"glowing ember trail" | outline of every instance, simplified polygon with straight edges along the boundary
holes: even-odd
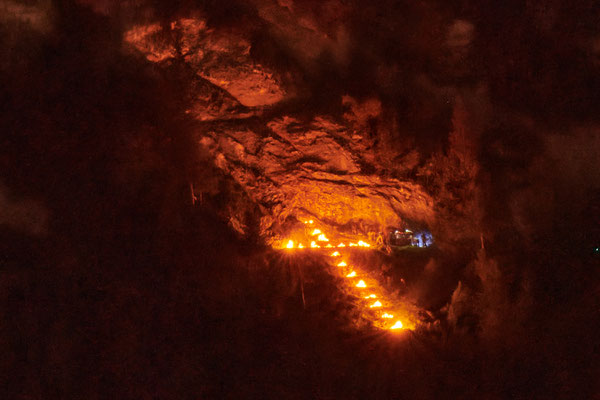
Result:
[[[370,321],[373,327],[386,330],[414,329],[415,323],[415,313],[413,308],[399,300],[395,294],[389,294],[368,272],[356,265],[352,265],[350,270],[345,269],[349,264],[350,258],[333,264],[343,269],[337,271],[337,275],[348,279],[343,281],[343,290],[351,292],[352,296],[356,296],[360,299],[357,306],[362,309],[360,313],[362,320]],[[294,233],[295,240],[302,237],[310,241],[310,248],[317,250],[322,248],[317,242],[327,242],[326,249],[335,247],[342,249],[347,246],[353,248],[345,251],[355,252],[359,249],[369,249],[373,245],[363,240],[346,244],[342,241],[336,246],[330,245],[328,236],[318,228]],[[298,242],[297,248],[293,239],[281,242],[281,248],[290,249],[304,249],[303,244]],[[334,259],[343,255],[339,251],[334,251],[328,255]],[[361,293],[367,287],[371,288],[372,293],[367,295]],[[408,327],[399,319],[394,316],[399,316],[406,321],[410,321]],[[303,223],[307,225],[312,225],[314,221],[310,220]],[[360,276],[363,279],[354,280]],[[352,254],[345,254],[345,258]],[[377,299],[373,302],[368,300]]]

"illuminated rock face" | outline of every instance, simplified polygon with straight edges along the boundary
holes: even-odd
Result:
[[[343,123],[326,116],[316,116],[309,122],[301,122],[290,115],[265,118],[262,114],[264,107],[280,102],[286,95],[274,73],[255,63],[250,56],[250,41],[240,32],[229,29],[211,29],[201,17],[177,19],[168,25],[155,23],[133,26],[124,35],[124,42],[135,51],[140,52],[151,62],[166,66],[176,62],[185,65],[196,74],[187,84],[185,96],[191,96],[187,113],[200,123],[209,122],[198,135],[199,151],[212,156],[217,167],[233,178],[253,205],[257,205],[261,215],[259,233],[264,237],[274,240],[281,239],[298,220],[314,219],[324,226],[331,226],[335,232],[350,231],[376,234],[387,226],[399,224],[403,218],[428,222],[432,220],[432,201],[418,185],[374,174],[381,169],[373,138],[363,133],[367,125],[365,121],[381,112],[378,101],[366,108],[362,121],[350,118]],[[233,227],[241,232],[245,231],[243,207],[232,206],[228,216]],[[260,122],[246,118],[259,115]]]
[[[285,94],[273,72],[254,62],[250,57],[250,42],[238,32],[209,29],[203,18],[181,18],[171,23],[168,28],[156,23],[134,26],[124,34],[124,42],[136,50],[144,54],[149,61],[158,63],[178,59],[188,64],[198,75],[229,94],[245,107],[253,107],[271,105],[282,100]]]
[[[373,232],[386,226],[400,223],[403,217],[428,222],[432,217],[432,200],[415,184],[363,173],[360,166],[369,154],[367,144],[340,125],[325,118],[317,118],[307,124],[302,124],[290,117],[274,119],[267,124],[268,129],[259,133],[247,128],[217,128],[210,130],[200,140],[200,145],[215,156],[217,166],[232,176],[254,202],[262,206],[261,234],[272,239],[284,233],[287,218],[302,220],[312,219],[339,229],[344,225],[355,223],[362,228],[363,233]]]

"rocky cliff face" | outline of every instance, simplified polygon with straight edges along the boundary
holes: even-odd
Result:
[[[157,23],[133,26],[125,35],[125,41],[135,51],[140,52],[150,61],[165,66],[179,62],[196,75],[185,85],[190,106],[187,113],[198,122],[197,140],[199,151],[210,154],[216,166],[235,181],[247,197],[260,211],[260,234],[269,241],[275,240],[302,220],[313,219],[346,233],[375,234],[387,226],[400,224],[404,218],[426,222],[433,219],[433,201],[419,185],[383,174],[376,146],[378,138],[368,131],[368,120],[379,113],[378,107],[364,107],[364,115],[335,116],[318,114],[309,119],[295,115],[293,111],[279,112],[270,107],[286,99],[286,90],[275,72],[250,60],[250,42],[239,33],[212,29],[201,19],[180,19],[165,27]],[[233,207],[229,216],[231,224],[241,233],[247,230],[244,214],[248,209]],[[195,185],[201,193],[202,181]]]

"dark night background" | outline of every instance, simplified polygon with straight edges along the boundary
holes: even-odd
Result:
[[[595,1],[491,1],[317,0],[182,1],[0,0],[0,353],[0,392],[5,399],[198,398],[363,399],[367,398],[600,399],[600,302],[600,7]],[[231,129],[233,122],[260,132],[272,119],[291,115],[303,122],[325,114],[347,122],[370,137],[375,158],[361,171],[419,184],[434,200],[435,219],[427,222],[437,241],[436,249],[424,260],[390,259],[412,282],[411,295],[440,322],[400,340],[355,329],[342,316],[343,301],[335,297],[335,281],[321,270],[317,256],[298,261],[281,260],[265,243],[259,229],[251,227],[262,211],[216,163],[214,155],[197,150],[197,137],[208,129]],[[271,70],[285,95],[272,105],[248,105],[205,80],[175,45],[176,57],[155,62],[128,47],[123,36],[134,26],[155,23],[167,30],[173,20],[200,16],[223,37],[243,37],[251,46],[248,54],[228,54],[210,62],[235,74],[242,58]],[[306,269],[308,310],[298,301],[299,279],[297,262]],[[227,224],[233,210],[241,210],[249,227],[242,235]],[[218,108],[215,119],[201,121],[198,115]],[[201,202],[190,204],[190,182]],[[349,104],[379,104],[373,112]],[[197,104],[200,90],[210,94]]]

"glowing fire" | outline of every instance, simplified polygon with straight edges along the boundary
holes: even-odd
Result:
[[[397,302],[392,298],[388,298],[384,288],[379,287],[375,280],[370,290],[374,292],[362,297],[368,300],[360,305],[363,307],[376,308],[380,309],[377,314],[367,313],[372,319],[373,326],[382,329],[398,330],[401,329],[413,329],[406,326],[399,320],[394,320],[394,314],[400,313],[402,316],[402,311],[396,308]],[[303,221],[307,225],[312,225],[311,230],[299,232],[294,236],[295,240],[290,239],[286,241],[280,242],[282,248],[289,249],[302,249],[306,247],[298,241],[301,236],[311,244],[308,247],[315,249],[321,248],[321,244],[326,248],[332,248],[336,247],[341,250],[330,253],[330,257],[341,257],[345,247],[369,248],[373,246],[364,240],[359,240],[356,242],[341,242],[336,246],[332,245],[327,235],[313,225],[313,220]],[[344,276],[348,278],[354,278],[360,275],[369,277],[369,272],[363,271],[359,265],[353,266],[352,270]],[[361,279],[356,283],[349,283],[353,281],[348,281],[349,286],[353,286],[357,288],[367,288],[365,281]],[[339,267],[346,267],[349,265],[342,258],[340,262],[336,264]],[[382,308],[383,306],[385,302],[385,313]],[[394,321],[393,325],[389,324]]]
[[[383,306],[381,305],[383,304],[379,301],[375,301],[371,306],[370,304],[370,308],[375,308]]]
[[[398,320],[392,327],[389,328],[392,329],[402,329],[403,327],[403,326],[402,322]]]
[[[318,238],[316,239],[319,241],[327,242],[330,240],[324,235],[326,234],[319,234]]]

